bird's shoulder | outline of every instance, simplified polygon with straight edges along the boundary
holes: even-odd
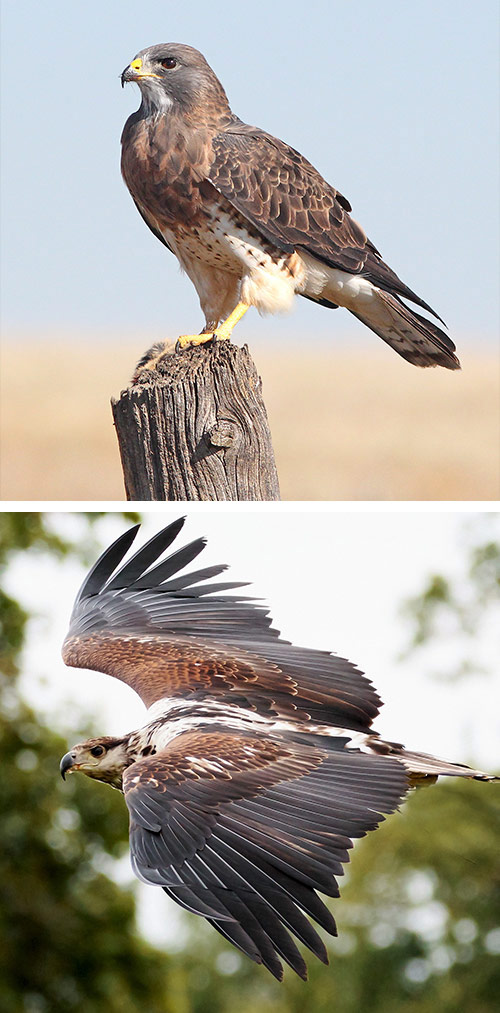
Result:
[[[271,186],[276,185],[286,189],[314,193],[323,199],[336,201],[344,211],[348,212],[352,210],[350,202],[338,190],[328,183],[319,171],[301,152],[285,141],[256,126],[236,119],[214,135],[212,142],[215,157],[211,169],[211,179],[214,172],[222,176],[223,171],[238,169],[243,172],[255,174],[258,178],[266,178]]]
[[[210,184],[221,194],[263,234],[280,248],[289,251],[300,246],[332,266],[356,272],[361,269],[371,246],[363,229],[350,215],[351,206],[347,198],[325,180],[319,171],[295,148],[265,131],[237,121],[215,134],[212,139],[213,158],[209,176]]]

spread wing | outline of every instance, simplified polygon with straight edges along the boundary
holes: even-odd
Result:
[[[236,122],[231,128],[215,136],[212,143],[215,155],[209,174],[210,182],[248,221],[258,232],[285,252],[291,253],[299,247],[333,267],[352,273],[360,273],[375,285],[392,294],[408,298],[440,319],[433,309],[401,281],[384,261],[359,224],[350,217],[351,205],[345,197],[326,182],[317,170],[297,151],[282,141],[257,128]]]
[[[335,921],[315,890],[334,898],[340,894],[336,877],[341,875],[354,839],[363,836],[396,808],[408,788],[404,767],[394,760],[261,737],[253,734],[230,734],[224,729],[183,733],[162,752],[132,764],[124,774],[124,793],[130,813],[130,843],[134,872],[147,883],[158,884],[183,907],[204,917],[225,937],[257,963],[262,963],[279,979],[283,978],[279,955],[304,979],[308,970],[291,935],[306,945],[321,961],[328,962],[325,946],[306,914],[335,936]]]
[[[198,539],[158,562],[159,557],[173,541],[184,523],[183,517],[157,534],[115,573],[139,528],[130,529],[105,551],[90,572],[78,594],[62,653],[67,665],[106,672],[131,686],[148,706],[165,697],[220,699],[262,714],[357,730],[367,730],[382,703],[368,679],[350,662],[326,652],[297,647],[280,638],[278,631],[272,628],[267,609],[244,596],[222,593],[243,586],[234,582],[210,582],[227,567],[217,566],[180,574],[206,545],[204,539]]]

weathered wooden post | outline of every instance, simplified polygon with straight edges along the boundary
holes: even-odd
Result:
[[[220,501],[279,500],[279,486],[267,416],[261,392],[262,385],[247,346],[239,347],[226,340],[207,344],[177,352],[174,345],[156,346],[144,357],[148,365],[138,368],[132,383],[112,405],[124,476],[127,500],[187,500]]]

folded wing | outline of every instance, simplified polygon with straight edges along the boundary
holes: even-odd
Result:
[[[361,274],[386,291],[409,299],[440,319],[433,309],[405,284],[385,262],[358,222],[350,216],[351,206],[348,200],[325,180],[314,166],[291,146],[259,129],[243,123],[238,123],[229,129],[215,136],[212,143],[215,155],[210,171],[210,182],[263,236],[287,253],[302,249],[332,267],[354,274]]]

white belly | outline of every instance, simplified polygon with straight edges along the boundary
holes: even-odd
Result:
[[[244,302],[255,307],[262,313],[273,313],[290,310],[295,293],[302,290],[304,282],[304,271],[301,259],[297,254],[283,254],[269,244],[248,232],[235,218],[223,211],[216,211],[202,228],[177,229],[175,233],[165,228],[161,229],[162,234],[200,294],[210,286],[212,276],[217,285],[217,276],[222,272],[237,278],[240,283],[239,298]]]

